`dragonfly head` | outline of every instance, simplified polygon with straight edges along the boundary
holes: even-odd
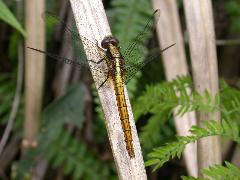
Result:
[[[116,37],[111,36],[107,36],[102,40],[101,45],[104,49],[108,49],[110,46],[111,45],[115,46],[116,47],[117,47],[119,43],[118,39],[114,38]]]

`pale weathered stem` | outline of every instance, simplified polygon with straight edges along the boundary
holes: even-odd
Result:
[[[180,25],[180,21],[178,16],[177,5],[175,0],[152,0],[154,10],[155,9],[160,9],[160,14],[161,12],[160,18],[157,25],[157,32],[159,39],[159,41],[161,48],[165,48],[171,44],[176,43],[176,45],[163,53],[163,63],[165,68],[165,72],[166,76],[169,81],[175,78],[180,75],[188,75],[188,69],[185,55],[184,44]],[[177,131],[179,136],[185,136],[189,134],[188,130],[189,130],[192,125],[196,125],[196,119],[195,112],[190,112],[185,114],[181,117],[175,115],[174,117]],[[184,153],[184,157],[189,175],[197,177],[197,154],[196,143],[192,143],[187,145]],[[189,96],[191,92],[189,88]]]
[[[132,179],[140,180],[147,179],[142,155],[139,140],[137,134],[136,128],[134,123],[132,111],[126,89],[125,90],[126,99],[130,118],[130,122],[132,131],[133,139],[133,143],[135,154],[135,158],[130,158],[126,149],[126,145],[117,107],[116,99],[114,91],[113,82],[109,79],[98,91],[99,96],[102,106],[105,117],[105,120],[109,138],[113,154],[119,177],[119,179],[134,180]],[[79,33],[83,41],[84,48],[86,52],[88,59],[96,61],[100,59],[99,52],[98,54],[97,44],[94,46],[90,46],[84,39],[88,39],[95,43],[99,42],[98,43],[99,47],[102,39],[106,36],[111,34],[106,15],[103,6],[102,2],[99,0],[71,0],[71,4]],[[95,78],[94,71],[91,72]],[[98,84],[96,77],[94,80]]]
[[[216,41],[216,45],[219,46],[236,46],[240,45],[240,39],[217,39]]]
[[[216,42],[215,42],[217,46],[236,46],[240,45],[240,39],[216,39]],[[188,44],[188,40],[189,42],[188,37],[189,36],[185,36],[184,38],[184,42],[187,44]]]
[[[186,18],[187,27],[189,35],[189,42],[193,75],[195,89],[199,91],[200,94],[203,94],[205,90],[208,90],[212,98],[218,93],[218,75],[217,64],[216,49],[214,27],[213,17],[212,10],[212,5],[210,0],[203,0],[199,1],[193,0],[184,0],[184,6]],[[220,141],[219,137],[208,137],[210,138],[205,138],[199,141],[197,145],[198,151],[198,164],[199,170],[215,164],[221,164],[221,158]],[[198,125],[202,125],[202,120],[213,120],[220,121],[220,116],[219,112],[208,113],[202,112],[198,112]],[[200,171],[197,172],[201,177]]]
[[[43,93],[44,70],[45,62],[45,55],[41,53],[35,53],[30,50],[26,50],[25,53],[25,114],[24,127],[23,144],[23,148],[34,147],[37,145],[36,139],[39,126],[41,108]],[[39,49],[44,50],[45,48],[45,26],[42,20],[41,16],[44,11],[44,0],[29,0],[25,2],[25,23],[27,35],[26,42],[26,46],[34,47],[38,47]]]
[[[240,151],[238,147],[238,145],[235,149],[233,154],[231,164],[232,162],[235,166],[240,167]]]

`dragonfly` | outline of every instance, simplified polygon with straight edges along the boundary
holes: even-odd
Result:
[[[118,39],[111,35],[106,36],[101,42],[101,47],[97,45],[99,53],[101,57],[97,60],[85,60],[85,62],[74,59],[70,59],[53,54],[45,51],[30,47],[27,48],[44,54],[54,59],[62,61],[63,63],[71,65],[75,67],[80,67],[86,65],[86,64],[91,65],[91,69],[97,74],[101,73],[104,78],[102,80],[99,84],[98,89],[102,87],[110,78],[113,80],[116,99],[119,115],[124,136],[126,144],[126,149],[130,158],[134,158],[135,156],[133,145],[132,133],[129,118],[128,108],[126,103],[126,99],[124,91],[124,84],[128,83],[133,76],[148,63],[155,59],[160,55],[155,55],[149,56],[146,61],[139,61],[142,49],[142,45],[144,42],[146,37],[151,33],[154,26],[154,18],[156,18],[156,22],[158,21],[160,14],[160,10],[156,9],[150,19],[147,22],[145,27],[142,32],[138,34],[132,43],[127,47],[123,53],[121,52]],[[62,21],[56,16],[50,13],[44,14],[50,19],[55,21],[59,23],[69,35],[72,38],[78,42],[85,41],[91,47],[96,46],[96,43],[93,42],[84,37],[81,39],[77,32],[76,32],[69,27],[66,23]],[[161,50],[160,52],[164,51],[175,45],[175,42],[167,47]],[[102,69],[97,65],[105,63],[106,67]]]

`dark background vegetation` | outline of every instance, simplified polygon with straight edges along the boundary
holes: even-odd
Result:
[[[41,126],[39,133],[38,146],[28,152],[25,158],[21,158],[21,141],[23,133],[24,107],[24,89],[22,92],[21,101],[10,138],[3,153],[0,157],[0,179],[28,179],[34,168],[46,168],[42,171],[44,179],[118,179],[108,139],[101,108],[95,88],[92,84],[91,76],[87,69],[83,69],[77,81],[69,81],[66,92],[63,96],[56,98],[57,94],[54,84],[59,77],[55,76],[62,69],[58,62],[47,58],[46,69],[46,76]],[[240,0],[214,0],[213,5],[219,72],[219,77],[224,79],[234,89],[239,90],[240,86],[239,76],[240,72]],[[24,40],[20,33],[1,20],[0,22],[0,136],[4,132],[11,108],[16,87],[18,60],[18,42]],[[110,21],[113,35],[118,38],[123,48],[127,46],[143,28],[146,22],[151,15],[152,11],[150,3],[145,0],[138,1],[132,0],[105,0],[104,4]],[[137,115],[135,120],[145,161],[147,155],[153,148],[175,139],[176,133],[172,116],[165,116],[146,111],[144,115]],[[128,91],[134,111],[139,112],[139,106],[134,106],[144,93],[149,85],[153,86],[165,81],[164,69],[160,61],[156,60],[146,66],[128,85]],[[167,163],[159,170],[152,173],[151,168],[147,168],[149,179],[178,179],[182,175],[187,175],[183,160],[173,159]],[[49,24],[46,28],[47,32],[47,51],[57,53],[61,50],[61,39],[53,25]],[[24,19],[22,7],[16,4],[14,0],[3,1],[22,24]],[[70,10],[70,7],[62,7],[58,0],[46,1],[46,10],[58,15],[64,8]],[[145,48],[147,53],[152,53],[158,47],[155,31],[151,36],[146,38]],[[180,0],[179,9],[182,26],[185,27],[183,8]],[[152,120],[158,122],[161,126],[157,128],[148,123]],[[126,37],[125,30],[128,22],[130,30]],[[135,12],[133,17],[129,16],[133,8]],[[235,41],[229,43],[225,42],[227,38]],[[186,40],[186,50],[188,50],[188,44]],[[86,93],[90,96],[86,100]],[[228,160],[232,158],[230,153]],[[77,72],[73,69],[73,74]],[[187,31],[183,28],[183,32]]]

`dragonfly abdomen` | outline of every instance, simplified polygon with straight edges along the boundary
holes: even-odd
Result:
[[[129,155],[132,159],[135,155],[134,154],[134,150],[133,148],[131,127],[130,124],[128,111],[125,97],[124,92],[123,82],[121,81],[121,77],[119,80],[118,76],[116,76],[115,83],[115,92],[118,109],[119,115],[121,122],[122,127],[124,134],[125,141],[126,143],[126,147]]]

